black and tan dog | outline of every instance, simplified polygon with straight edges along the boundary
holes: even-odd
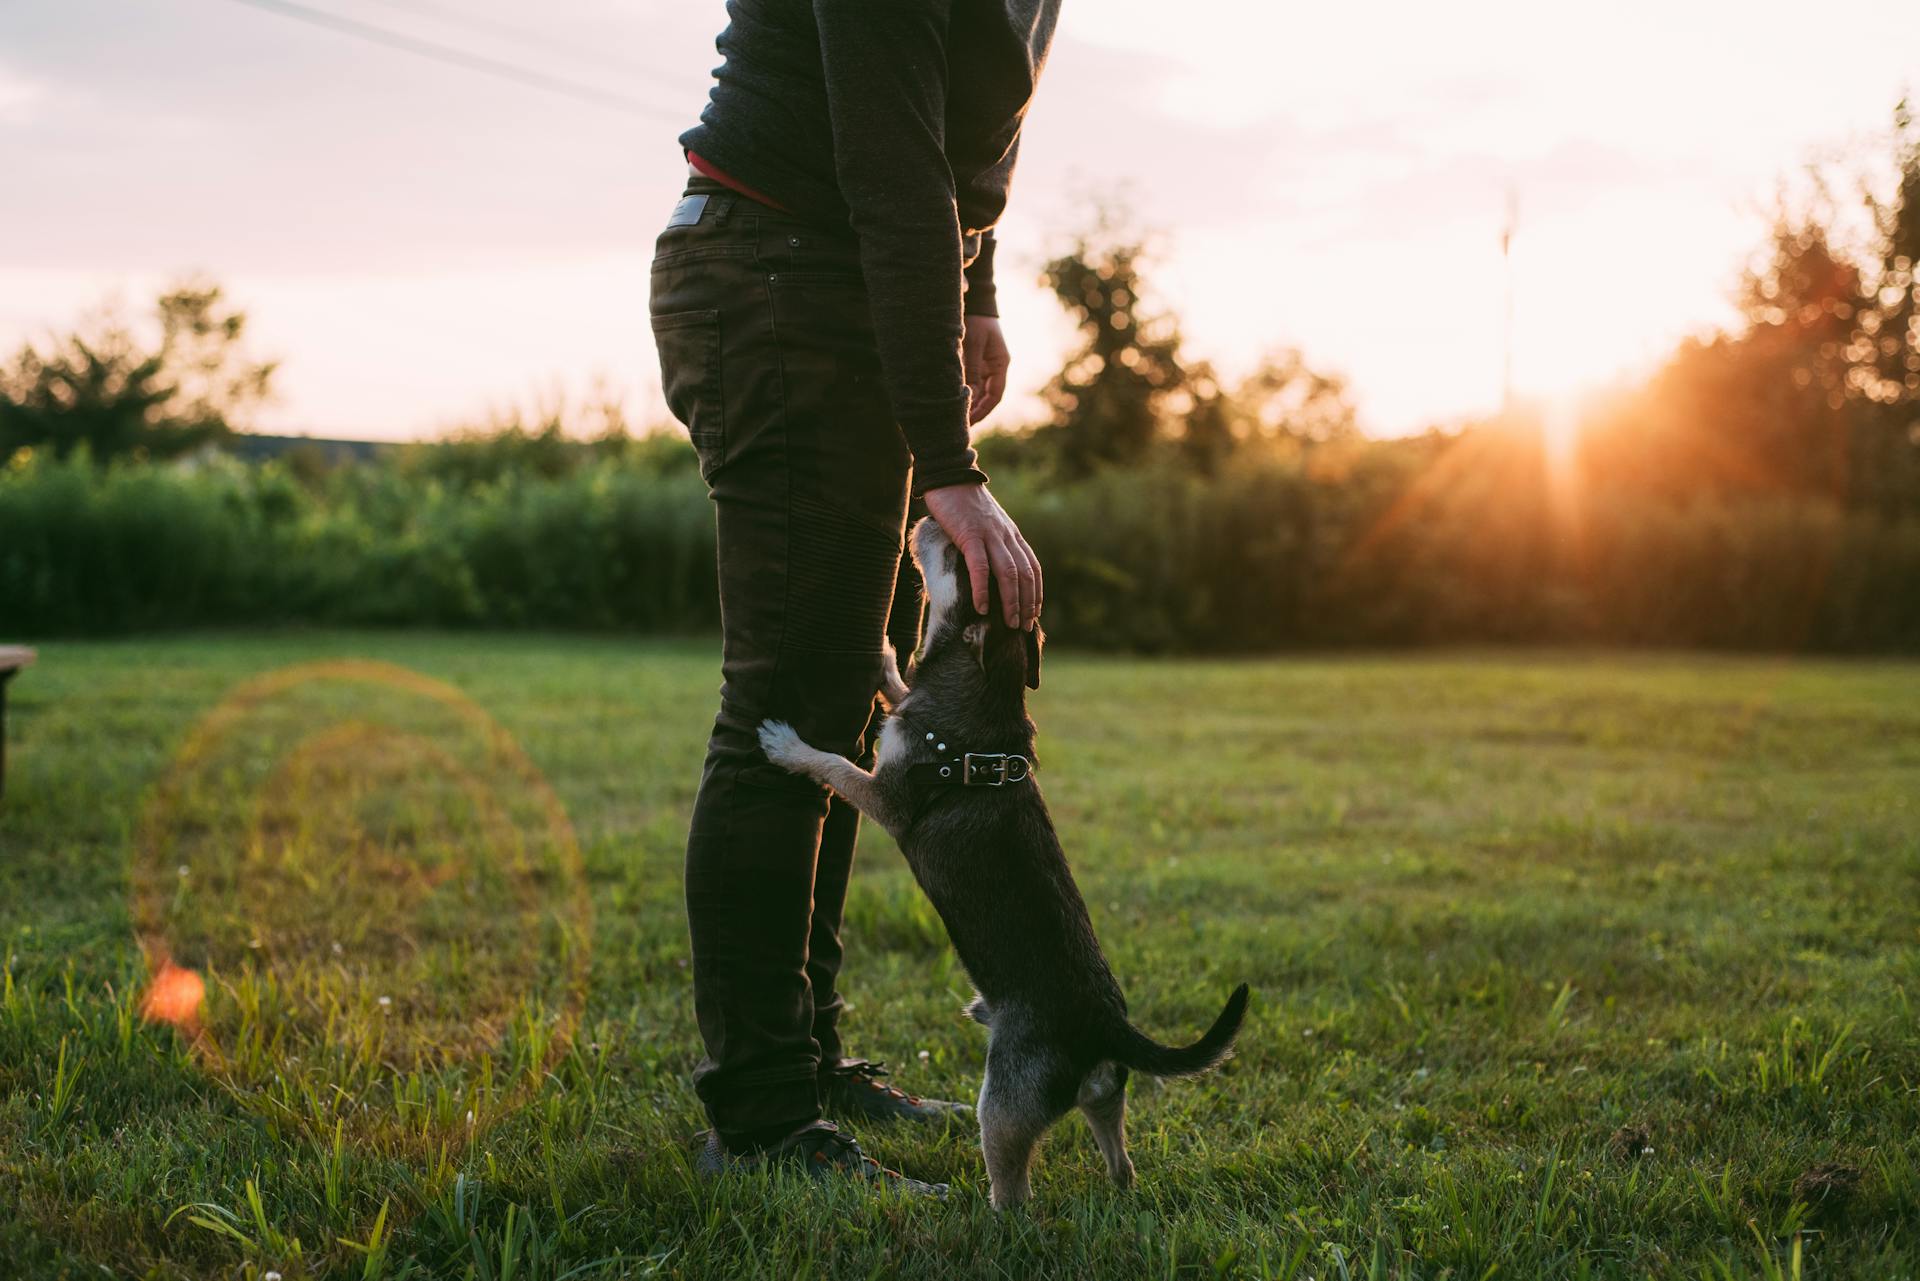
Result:
[[[1025,709],[1025,690],[1038,685],[1040,632],[1010,629],[993,601],[986,616],[973,612],[966,563],[936,522],[925,518],[913,530],[912,549],[927,591],[927,619],[908,687],[889,654],[882,695],[890,705],[872,774],[839,756],[811,748],[784,723],[764,723],[759,738],[770,760],[832,788],[895,837],[980,994],[968,1012],[991,1029],[978,1113],[994,1208],[1005,1208],[1028,1199],[1031,1155],[1044,1132],[1076,1104],[1087,1118],[1112,1178],[1123,1187],[1134,1178],[1123,1131],[1128,1070],[1164,1077],[1204,1072],[1227,1057],[1246,1010],[1249,989],[1241,984],[1202,1039],[1182,1049],[1160,1045],[1129,1024],[1125,999],[1101,951],[1032,771],[1034,727]]]

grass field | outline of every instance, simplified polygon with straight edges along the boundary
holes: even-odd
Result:
[[[1032,1213],[994,1217],[971,1135],[864,1134],[887,1163],[956,1185],[948,1204],[870,1202],[809,1184],[693,1181],[687,1141],[702,1124],[687,1078],[696,1053],[677,865],[717,677],[710,643],[327,634],[51,645],[14,688],[13,758],[0,820],[0,1275],[569,1277],[1442,1277],[1920,1276],[1920,666],[1676,657],[1485,655],[1141,663],[1054,653],[1035,703],[1046,792],[1105,944],[1143,1025],[1167,1039],[1197,1034],[1238,980],[1256,993],[1238,1057],[1213,1078],[1135,1088],[1131,1123],[1139,1188],[1114,1192],[1077,1117],[1057,1129],[1038,1162]],[[954,1098],[977,1088],[983,1037],[958,1014],[966,981],[889,841],[867,832],[849,910],[850,1048],[892,1062],[906,1088]],[[507,756],[472,753],[486,788],[445,785],[471,720],[389,673],[359,687],[280,691],[179,782],[177,760],[195,725],[243,679],[299,663],[378,658],[458,688],[524,750],[572,821],[580,861],[561,838],[513,841],[488,789],[539,786]],[[154,929],[208,979],[206,1017],[222,1058],[140,1014]],[[324,832],[350,829],[373,871],[326,860]]]

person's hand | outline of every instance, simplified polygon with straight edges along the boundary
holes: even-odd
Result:
[[[1024,631],[1040,614],[1043,592],[1042,567],[1016,526],[983,484],[960,484],[928,490],[923,496],[928,511],[962,554],[968,567],[975,611],[985,615],[989,602],[989,574],[999,585],[1007,625]]]
[[[969,424],[978,424],[1000,402],[1004,394],[1010,357],[999,320],[993,316],[964,316],[963,359],[965,381],[972,392]]]

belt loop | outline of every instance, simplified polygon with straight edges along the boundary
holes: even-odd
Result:
[[[716,203],[716,209],[714,223],[715,227],[725,227],[737,197],[730,193],[719,197]]]

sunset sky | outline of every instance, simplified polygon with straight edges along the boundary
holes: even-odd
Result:
[[[1156,292],[1183,317],[1190,353],[1241,370],[1267,345],[1292,344],[1351,378],[1366,426],[1387,434],[1490,409],[1499,400],[1503,293],[1499,238],[1510,188],[1519,192],[1517,382],[1523,392],[1561,396],[1648,365],[1679,337],[1727,318],[1726,296],[1776,184],[1813,156],[1882,129],[1903,87],[1920,85],[1912,0],[1858,0],[1840,26],[1785,0],[1638,0],[1581,8],[1533,3],[1291,5],[1228,0],[1067,0],[1002,229],[1001,292],[1019,389],[1033,390],[1054,370],[1068,333],[1063,315],[1032,279],[1045,253],[1085,220],[1090,191],[1122,192],[1165,247]],[[647,258],[685,173],[674,139],[699,113],[724,7],[702,0],[302,0],[303,4],[632,100],[624,112],[436,63],[229,0],[0,0],[0,347],[49,332],[111,295],[135,306],[185,272],[211,273],[253,314],[257,350],[284,358],[280,400],[261,425],[318,435],[420,436],[594,377],[629,391],[639,420],[660,416],[646,315]],[[1034,406],[1014,397],[989,423],[1014,424]]]

